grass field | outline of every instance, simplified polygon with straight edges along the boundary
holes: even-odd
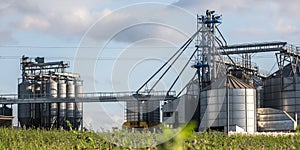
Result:
[[[222,133],[217,133],[213,132],[209,133],[194,133],[188,128],[182,131],[181,133],[164,143],[160,143],[162,137],[163,138],[170,137],[168,130],[164,130],[164,134],[156,134],[143,132],[141,133],[133,133],[125,131],[103,132],[98,133],[94,132],[67,131],[51,130],[50,131],[34,129],[18,129],[0,128],[0,149],[68,149],[139,149],[137,148],[146,149],[171,149],[169,150],[178,149],[178,150],[185,149],[274,149],[272,150],[281,149],[300,149],[300,134],[286,135],[240,135],[242,134],[229,135]]]

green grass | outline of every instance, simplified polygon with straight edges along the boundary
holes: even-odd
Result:
[[[53,130],[49,131],[45,130],[25,129],[18,129],[0,128],[0,149],[52,149],[108,149],[137,149],[137,147],[142,147],[142,149],[168,149],[172,150],[177,149],[179,150],[184,149],[274,149],[300,149],[300,134],[290,135],[280,135],[276,136],[268,135],[229,135],[222,133],[193,133],[190,127],[184,129],[181,133],[162,144],[158,144],[163,140],[160,138],[170,138],[171,132],[166,129],[162,135],[144,132],[138,133],[133,133],[125,131],[107,132],[96,133],[94,132],[66,131]]]

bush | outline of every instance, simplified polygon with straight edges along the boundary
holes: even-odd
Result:
[[[228,135],[224,133],[217,132],[201,133],[194,133],[192,127],[188,126],[179,133],[179,134],[163,144],[159,144],[158,141],[165,136],[169,136],[169,131],[165,129],[162,135],[146,132],[140,132],[134,133],[123,130],[111,132],[107,131],[98,133],[94,132],[83,132],[72,130],[68,131],[60,130],[26,129],[18,129],[0,128],[0,149],[81,149],[79,150],[88,149],[137,149],[141,147],[144,149],[168,149],[172,150],[177,149],[249,149],[300,149],[300,134],[297,133],[292,135],[279,135],[275,136],[269,135],[244,135],[238,134],[232,135]]]

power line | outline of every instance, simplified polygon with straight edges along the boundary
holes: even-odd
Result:
[[[145,57],[102,57],[94,59],[93,57],[93,59],[90,57],[47,57],[47,59],[51,59],[68,60],[75,60],[73,59],[80,60],[138,60],[145,59]],[[22,58],[19,56],[0,56],[0,60],[3,59],[1,60],[10,59],[18,59],[18,60]],[[168,59],[168,57],[159,57],[163,59]],[[186,60],[186,58],[179,58],[182,60]],[[151,59],[150,57],[149,59]]]
[[[36,48],[53,49],[76,49],[80,48],[89,49],[101,48],[108,49],[120,49],[129,48],[125,46],[123,47],[111,47],[95,46],[38,46],[22,45],[0,45],[0,48]],[[134,47],[130,47],[130,49],[135,48],[178,48],[175,46],[145,46],[136,46]],[[187,47],[190,48],[195,48],[193,47]]]

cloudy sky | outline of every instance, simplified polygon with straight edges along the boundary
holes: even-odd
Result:
[[[17,93],[17,80],[20,76],[19,62],[22,55],[27,55],[32,57],[43,56],[49,61],[56,60],[68,60],[72,66],[69,71],[79,72],[85,82],[84,92],[103,91],[125,91],[137,89],[155,69],[166,60],[169,55],[185,42],[188,37],[196,31],[196,15],[205,13],[206,9],[216,10],[217,14],[222,14],[222,23],[219,27],[229,44],[277,41],[286,41],[292,44],[299,45],[300,17],[299,13],[300,0],[228,0],[224,1],[218,0],[158,0],[154,1],[134,0],[87,0],[83,1],[75,0],[54,0],[50,1],[42,0],[0,0],[0,64],[2,70],[0,85],[0,93]],[[85,125],[97,129],[101,127],[119,126],[123,119],[122,104],[85,104]],[[269,72],[275,63],[274,54],[256,54],[253,58],[264,72]],[[167,80],[158,86],[163,89],[168,85],[169,81]],[[169,76],[175,76],[179,69],[174,68]],[[186,83],[183,78],[181,84]]]

